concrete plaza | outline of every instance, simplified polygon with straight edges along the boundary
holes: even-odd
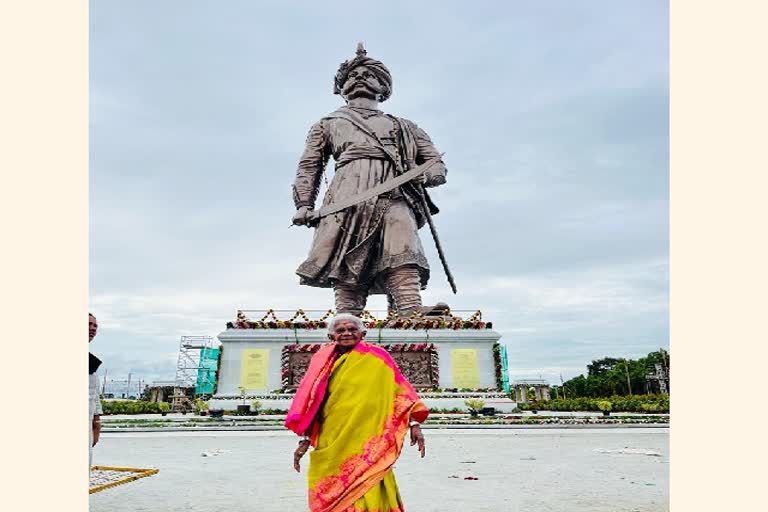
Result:
[[[408,512],[480,511],[515,511],[522,510],[583,512],[632,511],[652,512],[668,510],[669,486],[669,432],[667,428],[565,429],[533,429],[454,430],[426,429],[427,457],[420,460],[414,447],[407,446],[395,467],[395,474]],[[90,495],[91,512],[183,511],[190,512],[217,510],[278,512],[306,510],[305,466],[299,475],[290,466],[297,436],[281,431],[245,432],[169,432],[105,433],[94,451],[94,465],[157,468],[161,471],[156,475]]]

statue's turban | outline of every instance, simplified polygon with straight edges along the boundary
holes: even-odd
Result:
[[[383,91],[378,99],[381,103],[390,97],[392,92],[392,77],[389,71],[383,63],[377,60],[367,57],[366,52],[363,48],[362,43],[358,44],[357,54],[353,59],[343,62],[339,67],[334,79],[334,94],[340,94],[344,83],[346,82],[349,72],[360,65],[365,66],[374,74],[384,87]]]

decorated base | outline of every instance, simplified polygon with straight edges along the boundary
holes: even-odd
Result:
[[[378,319],[366,311],[362,316],[367,329],[365,341],[379,345],[389,352],[403,374],[420,394],[435,402],[431,407],[441,409],[466,408],[460,395],[468,393],[497,393],[480,399],[496,402],[487,406],[513,410],[515,405],[502,392],[509,387],[504,380],[506,356],[499,342],[501,335],[492,329],[491,323],[483,321],[479,310],[464,320],[443,309],[437,314],[429,313],[404,320],[390,315]],[[327,340],[327,320],[334,314],[331,310],[313,320],[301,309],[281,320],[275,311],[269,310],[257,320],[250,320],[244,311],[239,311],[235,322],[228,323],[226,330],[217,336],[221,344],[215,389],[209,405],[212,410],[244,410],[258,399],[261,409],[286,409],[307,368],[312,357]]]

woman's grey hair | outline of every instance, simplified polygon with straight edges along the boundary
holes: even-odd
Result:
[[[361,318],[351,314],[345,313],[340,313],[333,317],[328,321],[328,334],[334,334],[334,327],[336,322],[342,320],[347,320],[355,322],[358,327],[362,333],[366,331],[365,325]]]

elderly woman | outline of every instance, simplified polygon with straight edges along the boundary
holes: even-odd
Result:
[[[388,353],[381,347],[362,341],[365,334],[364,325],[358,317],[348,314],[339,314],[331,320],[328,327],[331,343],[323,346],[312,358],[309,368],[298,389],[286,419],[286,427],[302,436],[294,455],[294,469],[300,472],[300,460],[311,445],[308,479],[309,491],[309,508],[311,512],[350,512],[359,511],[400,512],[404,510],[391,467],[399,457],[406,433],[410,431],[411,446],[417,445],[422,458],[426,452],[420,425],[427,417],[428,411]]]

